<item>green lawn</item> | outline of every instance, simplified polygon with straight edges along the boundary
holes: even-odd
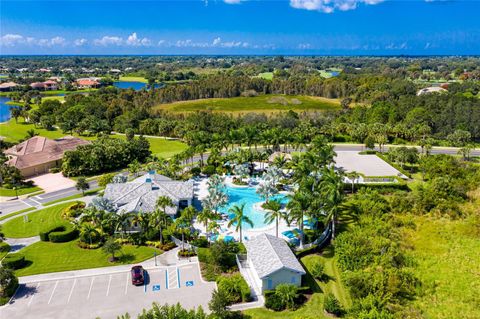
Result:
[[[317,97],[303,96],[269,95],[260,95],[255,97],[216,98],[212,99],[205,99],[189,101],[184,101],[166,104],[162,104],[155,107],[158,110],[167,110],[177,112],[189,112],[203,110],[207,110],[229,112],[263,112],[268,111],[272,112],[289,110],[304,111],[312,111],[335,110],[341,108],[338,99],[330,99]]]
[[[119,81],[124,82],[137,82],[148,83],[148,81],[145,77],[139,76],[121,76],[119,79]]]
[[[301,258],[302,263],[308,268],[309,263],[314,259],[318,259],[322,261],[325,267],[325,272],[329,279],[325,282],[316,281],[317,285],[316,291],[305,305],[294,311],[288,311],[276,312],[263,308],[253,309],[245,311],[245,314],[249,315],[251,319],[290,318],[332,318],[324,314],[323,307],[324,294],[329,292],[333,293],[343,306],[343,307],[347,308],[351,306],[351,300],[342,283],[340,277],[340,273],[336,265],[336,260],[333,254],[333,249],[329,247],[323,251],[323,255],[309,255]]]
[[[0,218],[0,221],[5,219],[10,218],[23,213],[37,209],[34,207],[30,207],[19,211],[13,212],[6,215],[2,215]]]
[[[61,210],[72,203],[66,203],[50,207],[28,214],[28,222],[24,223],[24,216],[20,216],[8,221],[2,225],[2,230],[5,236],[11,238],[19,238],[37,236],[41,230],[59,224],[67,224],[68,222],[61,217]]]
[[[22,117],[17,124],[14,119],[12,119],[5,123],[0,123],[0,135],[5,137],[6,141],[13,142],[17,142],[20,140],[25,138],[28,130],[33,129],[41,136],[53,139],[60,138],[68,134],[63,133],[61,130],[55,129],[50,131],[42,128],[37,128],[32,124],[24,123]],[[179,141],[172,140],[168,140],[161,138],[146,138],[150,143],[152,153],[160,157],[168,158],[186,149],[187,145]],[[88,140],[94,140],[96,137],[79,136],[76,134],[72,135]],[[125,139],[125,135],[113,135],[110,137]],[[10,195],[0,195],[1,196],[12,196]]]
[[[273,78],[273,74],[274,76],[273,72],[262,72],[264,73],[259,73],[256,77],[265,79],[270,80],[274,79]]]
[[[31,187],[23,187],[16,190],[18,191],[12,190],[14,189],[9,189],[1,187],[0,188],[0,197],[4,196],[5,197],[11,197],[16,196],[17,192],[19,196],[22,195],[28,194],[40,191],[42,190],[41,188],[34,186]]]
[[[451,319],[460,318],[467,319],[480,318],[480,263],[480,219],[472,217],[461,220],[455,220],[421,217],[414,217],[416,224],[416,229],[412,229],[407,232],[407,245],[413,245],[412,254],[416,263],[415,272],[422,282],[424,292],[413,302],[415,307],[419,308],[423,313],[425,318]]]
[[[140,246],[139,247],[128,245],[122,247],[121,253],[118,253],[119,261],[114,263],[108,262],[108,256],[103,253],[102,249],[97,249],[91,250],[79,248],[76,240],[65,243],[37,242],[21,250],[25,256],[27,261],[30,265],[16,271],[17,276],[24,276],[45,273],[74,270],[93,268],[125,264],[138,263],[154,256],[154,249],[150,247]]]

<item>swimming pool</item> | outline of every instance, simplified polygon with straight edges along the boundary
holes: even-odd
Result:
[[[245,203],[245,215],[249,217],[252,221],[254,225],[253,229],[254,228],[262,228],[268,226],[268,224],[265,224],[264,219],[265,212],[254,208],[254,204],[264,202],[264,199],[257,194],[255,187],[243,187],[239,188],[233,187],[226,187],[226,192],[229,198],[228,204],[220,209],[218,210],[222,213],[229,215],[232,215],[229,211],[230,208],[237,204],[240,205]],[[278,199],[283,203],[287,203],[287,199],[284,195],[278,194],[273,198]],[[250,229],[252,228],[249,224],[244,224],[242,229]]]

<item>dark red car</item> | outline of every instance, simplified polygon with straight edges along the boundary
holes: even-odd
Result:
[[[145,280],[144,272],[145,272],[142,266],[140,265],[136,265],[138,266],[134,266],[131,268],[131,272],[132,284],[135,285],[143,285]]]

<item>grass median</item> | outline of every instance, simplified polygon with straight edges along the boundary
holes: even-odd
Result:
[[[118,261],[114,263],[108,262],[108,256],[103,252],[101,248],[92,250],[79,248],[77,244],[78,239],[73,241],[64,243],[38,242],[27,247],[21,250],[24,255],[27,262],[27,266],[16,271],[17,276],[25,276],[46,273],[75,270],[103,267],[127,264],[138,263],[153,257],[155,250],[158,255],[160,251],[150,247],[127,245],[122,246],[121,252],[117,253]]]

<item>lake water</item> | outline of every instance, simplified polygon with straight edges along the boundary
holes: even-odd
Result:
[[[10,98],[4,96],[0,96],[0,122],[4,122],[9,120],[10,118],[10,108],[11,106],[7,104],[6,103],[10,101]]]
[[[147,85],[146,83],[133,81],[117,81],[119,82],[114,82],[113,85],[114,86],[121,89],[129,89],[131,88],[137,91],[145,88]],[[155,84],[155,88],[159,88],[163,86],[163,84],[157,84],[159,83]]]

